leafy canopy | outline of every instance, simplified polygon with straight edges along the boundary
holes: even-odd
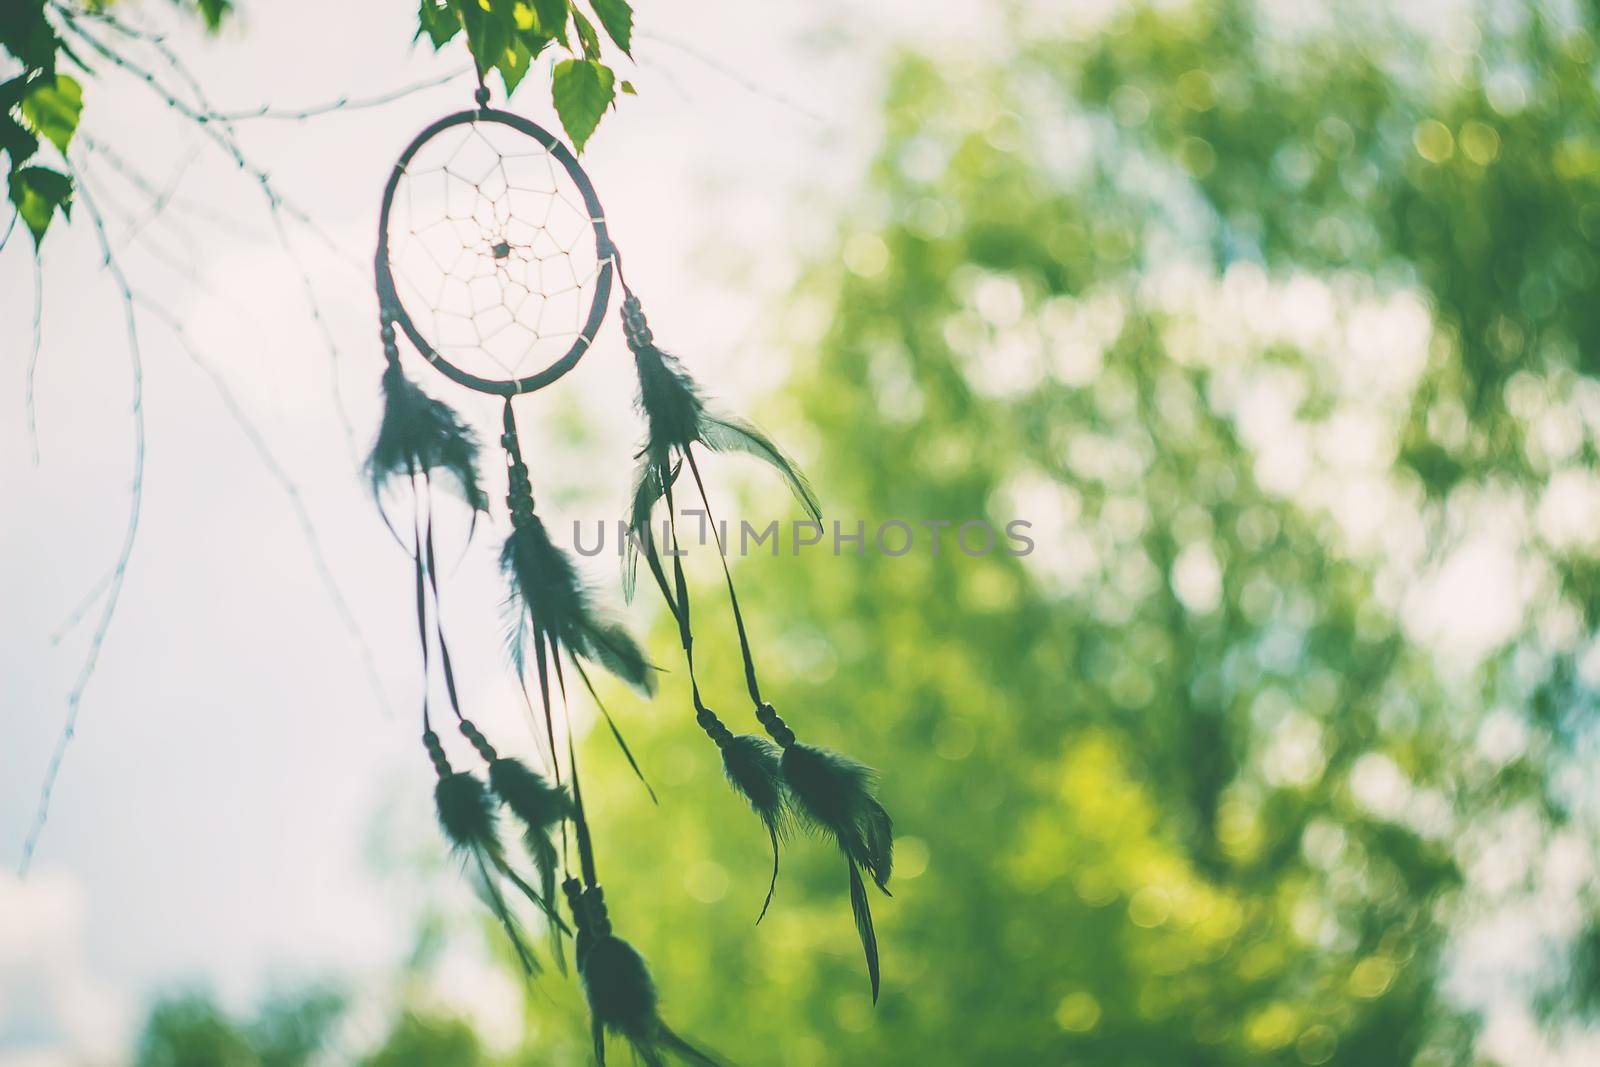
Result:
[[[607,110],[615,104],[617,91],[632,93],[631,83],[617,80],[614,70],[602,60],[601,29],[614,47],[631,59],[633,12],[626,0],[593,0],[589,7],[593,19],[573,0],[422,0],[418,14],[418,39],[425,38],[438,50],[463,33],[481,78],[498,71],[508,96],[513,94],[531,68],[532,62],[550,47],[569,56],[552,64],[551,100],[576,151],[581,151]]]
[[[608,46],[631,58],[634,12],[626,0],[592,0],[586,10],[572,0],[421,0],[416,37],[427,40],[437,51],[462,35],[481,78],[498,71],[508,97],[521,84],[536,58],[550,48],[567,56],[552,63],[551,95],[556,111],[575,149],[581,151],[620,92],[632,94],[634,87],[601,58]],[[83,15],[41,0],[6,0],[0,7],[0,49],[20,71],[0,83],[0,159],[4,159],[7,197],[39,248],[54,217],[70,217],[74,192],[66,157],[84,109],[84,89],[78,78],[57,69],[68,64],[81,75],[93,72],[62,35],[62,27],[111,5],[108,0],[92,0]],[[209,31],[216,32],[233,11],[233,0],[175,0],[176,6],[192,11]],[[48,146],[57,158],[43,163],[39,154]]]
[[[92,72],[79,53],[67,44],[50,15],[69,23],[80,15],[42,0],[6,0],[0,7],[0,52],[7,55],[21,71],[0,83],[0,154],[5,157],[7,195],[17,215],[28,228],[38,249],[55,216],[70,217],[74,185],[64,170],[69,149],[83,110],[83,86],[77,78],[57,70],[64,61],[82,73]],[[173,0],[177,6],[195,12],[210,32],[218,30],[233,8],[232,0]],[[54,148],[58,158],[49,165],[35,162],[41,150],[41,140]],[[89,16],[110,6],[110,0],[91,0],[85,5]]]

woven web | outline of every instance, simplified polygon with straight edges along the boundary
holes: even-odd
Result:
[[[389,222],[389,256],[398,296],[420,332],[448,362],[469,373],[492,380],[517,379],[542,369],[566,353],[579,336],[593,301],[598,268],[594,232],[581,194],[564,167],[534,139],[498,123],[474,123],[445,131],[423,145],[409,163],[395,191]]]

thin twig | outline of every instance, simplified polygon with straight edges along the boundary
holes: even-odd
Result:
[[[96,159],[103,160],[109,169],[152,201],[162,199],[163,190],[111,146],[91,136],[87,131],[81,129],[76,133],[75,142],[91,150]],[[241,223],[231,214],[200,202],[177,200],[174,204],[196,219],[213,227],[226,227],[236,236],[253,241],[259,239],[260,233]]]
[[[337,343],[321,309],[315,286],[288,237],[281,213],[290,214],[346,258],[347,254],[303,211],[286,201],[271,183],[267,173],[246,159],[229,122],[211,122],[205,117],[211,110],[197,82],[177,57],[162,46],[169,62],[191,86],[201,102],[198,109],[182,101],[147,69],[120,56],[68,18],[65,23],[72,33],[116,66],[143,81],[172,108],[195,123],[205,135],[228,154],[238,167],[256,179],[266,199],[280,243],[299,274],[310,312],[320,330],[332,364],[330,370],[335,405],[353,463],[359,463],[359,452],[353,423],[345,406],[338,373],[340,358]]]
[[[148,230],[139,235],[137,242],[129,247],[130,251],[136,248],[170,270],[180,279],[200,289],[208,289],[205,277],[201,271],[202,260],[192,252],[198,243],[192,233],[174,220],[168,222],[175,230],[175,237],[182,251],[169,248],[158,240],[154,231]],[[122,206],[103,186],[100,193],[102,213],[109,222],[119,221],[125,231],[133,227],[135,220],[135,209]],[[103,146],[83,137],[84,154],[79,167],[91,175],[98,170]]]
[[[330,360],[329,379],[336,412],[339,417],[353,464],[360,465],[361,458],[353,423],[345,403],[339,374],[340,356],[337,341],[324,315],[308,270],[293,245],[278,209],[281,198],[268,184],[265,172],[255,171],[267,195],[275,231],[280,245],[293,264],[301,281],[309,312],[321,335]],[[174,50],[160,38],[151,43],[168,65],[189,87],[199,108],[196,119],[210,131],[210,124],[217,123],[226,133],[226,140],[239,164],[245,166],[231,119],[211,106],[203,86]]]
[[[253,448],[262,464],[287,496],[327,595],[363,659],[369,682],[382,710],[387,714],[389,709],[372,650],[329,564],[318,532],[298,486],[275,455],[261,430],[247,413],[238,397],[215,363],[196,349],[181,321],[167,309],[143,294],[135,292],[134,300],[165,324],[192,363],[205,373],[223,405]]]
[[[281,210],[310,231],[342,260],[366,275],[370,268],[343,248],[302,208],[282,195],[271,182],[268,172],[254,164],[245,156],[228,123],[208,121],[205,117],[206,108],[197,109],[181,100],[146,68],[113,51],[97,38],[69,20],[66,25],[70,32],[109,62],[135,79],[143,82],[169,107],[195,124],[205,137],[217,145],[240,170],[250,175],[260,186],[270,209],[275,213]]]
[[[3,235],[0,235],[0,252],[7,245],[21,213],[14,208],[10,219]]]
[[[36,250],[33,263],[33,292],[32,343],[26,372],[25,401],[27,428],[33,464],[38,467],[40,459],[35,400],[35,378],[42,346],[43,275],[41,250]]]
[[[105,595],[104,604],[79,673],[67,699],[67,715],[45,775],[35,816],[26,838],[18,870],[19,877],[25,877],[48,818],[49,807],[67,749],[75,733],[84,694],[94,674],[125,583],[126,572],[136,542],[142,503],[146,437],[143,403],[142,363],[132,291],[115,255],[92,192],[69,158],[65,161],[81,200],[91,219],[103,256],[103,264],[119,288],[125,319],[131,381],[131,406],[134,428],[134,470],[128,519],[121,548]]]
[[[356,110],[382,106],[416,93],[442,86],[473,70],[469,64],[438,76],[383,93],[367,97],[341,96],[331,101],[299,109],[276,109],[265,103],[258,108],[224,112],[208,111],[205,116],[211,121],[234,122],[254,120],[300,121],[334,112]]]
[[[717,73],[723,76],[750,94],[778,104],[815,123],[826,124],[826,118],[786,95],[756,83],[734,69],[687,42],[670,36],[655,33],[641,32],[636,35],[640,39],[648,40],[677,49]]]
[[[144,228],[157,220],[174,199],[180,186],[190,167],[199,156],[201,146],[193,145],[175,169],[169,181],[153,199],[147,211],[141,216],[133,221],[128,228],[121,236],[119,242],[121,247],[125,247],[137,238]]]
[[[99,602],[115,575],[115,566],[108,569],[87,592],[79,603],[50,636],[49,641],[52,647],[58,645],[88,614],[95,604]]]

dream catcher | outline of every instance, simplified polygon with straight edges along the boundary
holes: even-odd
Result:
[[[773,443],[747,422],[714,411],[679,362],[656,347],[637,297],[628,289],[595,189],[566,146],[521,116],[488,107],[488,91],[480,86],[475,107],[432,123],[403,151],[384,189],[375,265],[386,368],[381,380],[386,410],[367,466],[381,509],[386,489],[409,490],[410,515],[384,519],[411,555],[424,674],[423,745],[438,777],[434,796],[441,826],[529,976],[541,967],[517,917],[524,900],[541,914],[550,931],[552,957],[564,969],[567,938],[590,1005],[597,1057],[603,1064],[606,1033],[624,1037],[648,1065],[670,1053],[694,1062],[715,1062],[672,1032],[657,1015],[654,985],[641,955],[612,931],[598,874],[566,707],[569,676],[592,696],[635,774],[639,768],[591,684],[590,668],[606,670],[646,697],[654,692],[656,671],[629,633],[601,610],[570,556],[553,542],[537,504],[515,420],[514,399],[558,381],[587,353],[605,316],[614,284],[621,284],[623,329],[637,369],[639,405],[647,423],[628,523],[632,533],[624,584],[631,594],[636,561],[643,558],[678,626],[697,723],[721,752],[728,780],[762,821],[773,851],[773,871],[760,912],[764,916],[776,883],[779,843],[791,817],[834,840],[842,852],[875,1000],[879,988],[878,956],[863,871],[886,893],[892,858],[892,822],[875,798],[872,771],[835,753],[805,745],[761,694],[749,632],[724,555],[722,564],[754,716],[764,735],[734,734],[705,703],[695,673],[689,592],[678,549],[674,494],[689,485],[710,510],[699,462],[706,453],[743,451],[780,471],[813,517],[818,507],[802,475]],[[501,400],[510,531],[499,556],[509,588],[507,610],[511,659],[534,713],[543,771],[491,744],[462,707],[442,623],[434,530],[434,489],[461,497],[475,521],[492,510],[479,476],[480,443],[451,407],[427,394],[401,366],[399,335],[448,380]],[[452,766],[426,695],[435,661],[449,699],[449,714],[483,774]],[[527,875],[501,842],[501,819],[510,818],[527,848]],[[658,537],[651,525],[658,505],[667,512]],[[669,576],[659,537],[671,543]]]

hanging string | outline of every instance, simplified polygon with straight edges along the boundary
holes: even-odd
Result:
[[[431,488],[431,478],[424,472],[423,477],[427,504],[425,509],[424,542],[426,561],[426,570],[431,588],[434,606],[435,633],[439,648],[442,669],[451,706],[458,721],[466,722],[459,697],[450,654],[444,632],[433,533],[433,512]]]
[[[773,863],[768,889],[756,922],[762,921],[774,897],[780,864],[779,845],[779,822],[782,806],[781,791],[774,790],[767,798],[752,790],[761,780],[746,777],[760,765],[749,763],[759,751],[744,750],[743,774],[736,770],[735,745],[753,743],[750,738],[736,739],[724,723],[702,701],[695,673],[692,648],[693,643],[688,590],[676,528],[676,509],[671,488],[672,478],[663,476],[663,490],[668,511],[675,586],[681,611],[675,608],[690,679],[697,724],[717,744],[723,755],[725,768],[731,781],[761,815],[771,838]],[[672,596],[666,593],[652,544],[649,548],[652,570],[657,576],[669,605],[673,604]],[[763,803],[772,805],[769,811]]]
[[[524,524],[532,519],[533,504],[531,484],[526,465],[522,457],[511,396],[506,396],[503,407],[503,430],[501,442],[506,454],[508,477],[507,503],[514,526]],[[544,659],[546,646],[538,627],[534,627],[536,667],[539,677],[546,736],[554,776],[557,786],[562,784],[560,765],[553,724],[551,703]],[[519,668],[519,679],[526,699],[526,680]]]
[[[597,874],[592,842],[582,794],[576,757],[570,714],[566,720],[569,755],[569,768],[574,800],[573,809],[573,820],[583,879],[587,887],[593,888],[599,884]],[[559,660],[554,661],[554,668],[563,699],[563,706],[567,706],[567,696]]]
[[[430,654],[427,630],[426,607],[426,581],[421,542],[419,500],[413,495],[413,542],[411,551],[415,570],[415,599],[422,660],[422,716],[425,739],[433,734],[429,706]]]
[[[748,691],[755,705],[760,708],[764,703],[760,691],[751,647],[728,562],[725,548],[709,502],[709,498],[691,449],[685,448],[684,454],[699,492],[716,545],[730,599],[730,603],[739,641]]]
[[[613,738],[636,777],[644,787],[653,803],[659,804],[659,800],[611,715],[599,696],[580,660],[574,657],[571,662],[605,722]],[[558,663],[557,671],[559,679],[560,669]]]
[[[678,623],[680,642],[683,649],[690,681],[693,704],[700,719],[716,717],[704,703],[698,686],[693,655],[693,639],[689,593],[682,563],[682,554],[676,528],[676,512],[670,481],[662,471],[665,501],[667,505],[676,606],[672,594],[666,591],[663,580],[663,594]],[[702,720],[703,728],[708,725]]]

